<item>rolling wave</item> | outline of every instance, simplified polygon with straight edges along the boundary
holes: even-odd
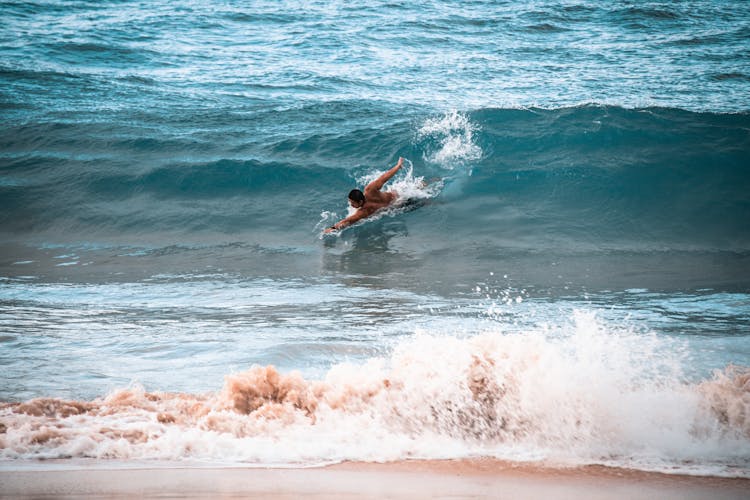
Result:
[[[414,162],[414,175],[441,181],[444,188],[434,198],[435,206],[410,216],[424,230],[443,233],[445,226],[462,234],[497,232],[535,247],[546,240],[608,245],[633,238],[667,248],[718,248],[742,250],[750,249],[750,207],[747,196],[750,186],[746,165],[750,163],[750,114],[716,114],[661,108],[635,109],[590,105],[555,109],[485,109],[403,119],[383,115],[373,116],[369,127],[328,127],[326,132],[307,125],[292,137],[275,135],[276,127],[301,113],[296,108],[266,116],[270,133],[252,138],[235,123],[225,145],[219,138],[196,134],[184,138],[173,130],[163,134],[97,125],[98,134],[85,133],[95,124],[64,124],[16,129],[14,139],[28,152],[7,154],[0,175],[0,224],[5,233],[41,232],[56,225],[80,232],[111,229],[148,233],[169,227],[178,233],[211,227],[221,231],[251,231],[271,224],[299,235],[314,227],[320,210],[340,211],[347,191],[401,155]],[[335,103],[306,109],[304,113],[336,113],[355,122],[361,105]],[[445,224],[429,226],[430,217],[436,217]],[[132,154],[132,163],[122,156]]]

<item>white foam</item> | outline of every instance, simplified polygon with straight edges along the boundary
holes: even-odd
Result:
[[[425,181],[424,176],[415,176],[413,164],[410,160],[405,159],[405,168],[401,170],[404,173],[391,181],[389,190],[397,193],[399,202],[396,204],[412,200],[421,200],[433,198],[438,195],[443,185],[442,180],[433,180],[429,182]]]
[[[449,170],[468,162],[480,160],[483,154],[481,147],[475,143],[475,133],[479,130],[479,126],[469,120],[467,115],[454,110],[437,117],[426,120],[417,132],[417,141],[434,140],[434,145],[428,143],[425,147],[424,160],[436,164]]]
[[[3,459],[77,457],[135,459],[231,461],[270,464],[306,464],[345,460],[379,461],[409,458],[453,458],[482,455],[509,460],[542,460],[553,463],[582,464],[596,463],[662,471],[750,476],[750,369],[730,367],[697,384],[684,380],[679,346],[674,341],[606,324],[589,311],[576,311],[568,323],[541,327],[513,335],[495,330],[460,337],[447,332],[419,332],[395,345],[389,356],[370,359],[362,364],[337,364],[320,380],[307,380],[297,373],[280,374],[272,367],[259,367],[227,376],[222,391],[202,395],[149,393],[138,387],[121,390],[91,402],[40,400],[0,407],[0,418],[7,429],[0,436],[0,455]]]

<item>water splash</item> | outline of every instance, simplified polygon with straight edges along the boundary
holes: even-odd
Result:
[[[320,215],[320,219],[313,228],[313,232],[318,233],[322,231],[326,228],[337,222],[339,219],[336,213],[331,211],[322,211]],[[322,237],[322,234],[319,236]]]
[[[410,201],[430,199],[438,195],[443,186],[443,179],[433,179],[427,182],[424,176],[415,176],[412,160],[404,159],[405,168],[402,169],[403,174],[394,179],[391,183],[389,190],[397,193],[398,197],[397,206]]]
[[[479,131],[479,126],[472,122],[467,115],[454,110],[443,115],[426,120],[417,132],[417,141],[425,144],[424,160],[450,170],[472,161],[476,161],[482,158],[483,152],[480,146],[476,144],[475,133]]]
[[[3,459],[68,457],[230,460],[253,463],[317,463],[342,460],[390,460],[414,457],[449,458],[481,455],[510,460],[532,459],[575,464],[600,463],[644,469],[749,476],[750,429],[746,415],[750,413],[750,368],[731,366],[696,384],[683,379],[681,357],[668,340],[602,322],[591,312],[577,311],[567,324],[515,334],[492,331],[461,337],[420,332],[397,343],[389,356],[372,358],[361,364],[342,363],[331,368],[322,380],[309,380],[294,372],[285,374],[268,365],[226,376],[222,390],[205,394],[147,392],[141,387],[122,389],[92,401],[69,401],[45,398],[0,406],[0,455]]]

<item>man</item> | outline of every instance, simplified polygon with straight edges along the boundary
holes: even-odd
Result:
[[[403,158],[399,158],[398,162],[395,166],[367,185],[363,192],[357,189],[352,190],[348,196],[349,204],[356,209],[356,212],[326,229],[325,234],[351,225],[360,220],[371,216],[376,212],[392,204],[397,197],[396,191],[381,191],[385,183],[393,177],[403,164]]]

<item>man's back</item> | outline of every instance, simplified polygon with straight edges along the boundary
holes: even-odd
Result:
[[[382,191],[376,187],[372,187],[373,183],[369,183],[364,192],[366,200],[365,204],[361,209],[371,210],[372,213],[391,204],[397,198],[397,193],[393,191]]]

